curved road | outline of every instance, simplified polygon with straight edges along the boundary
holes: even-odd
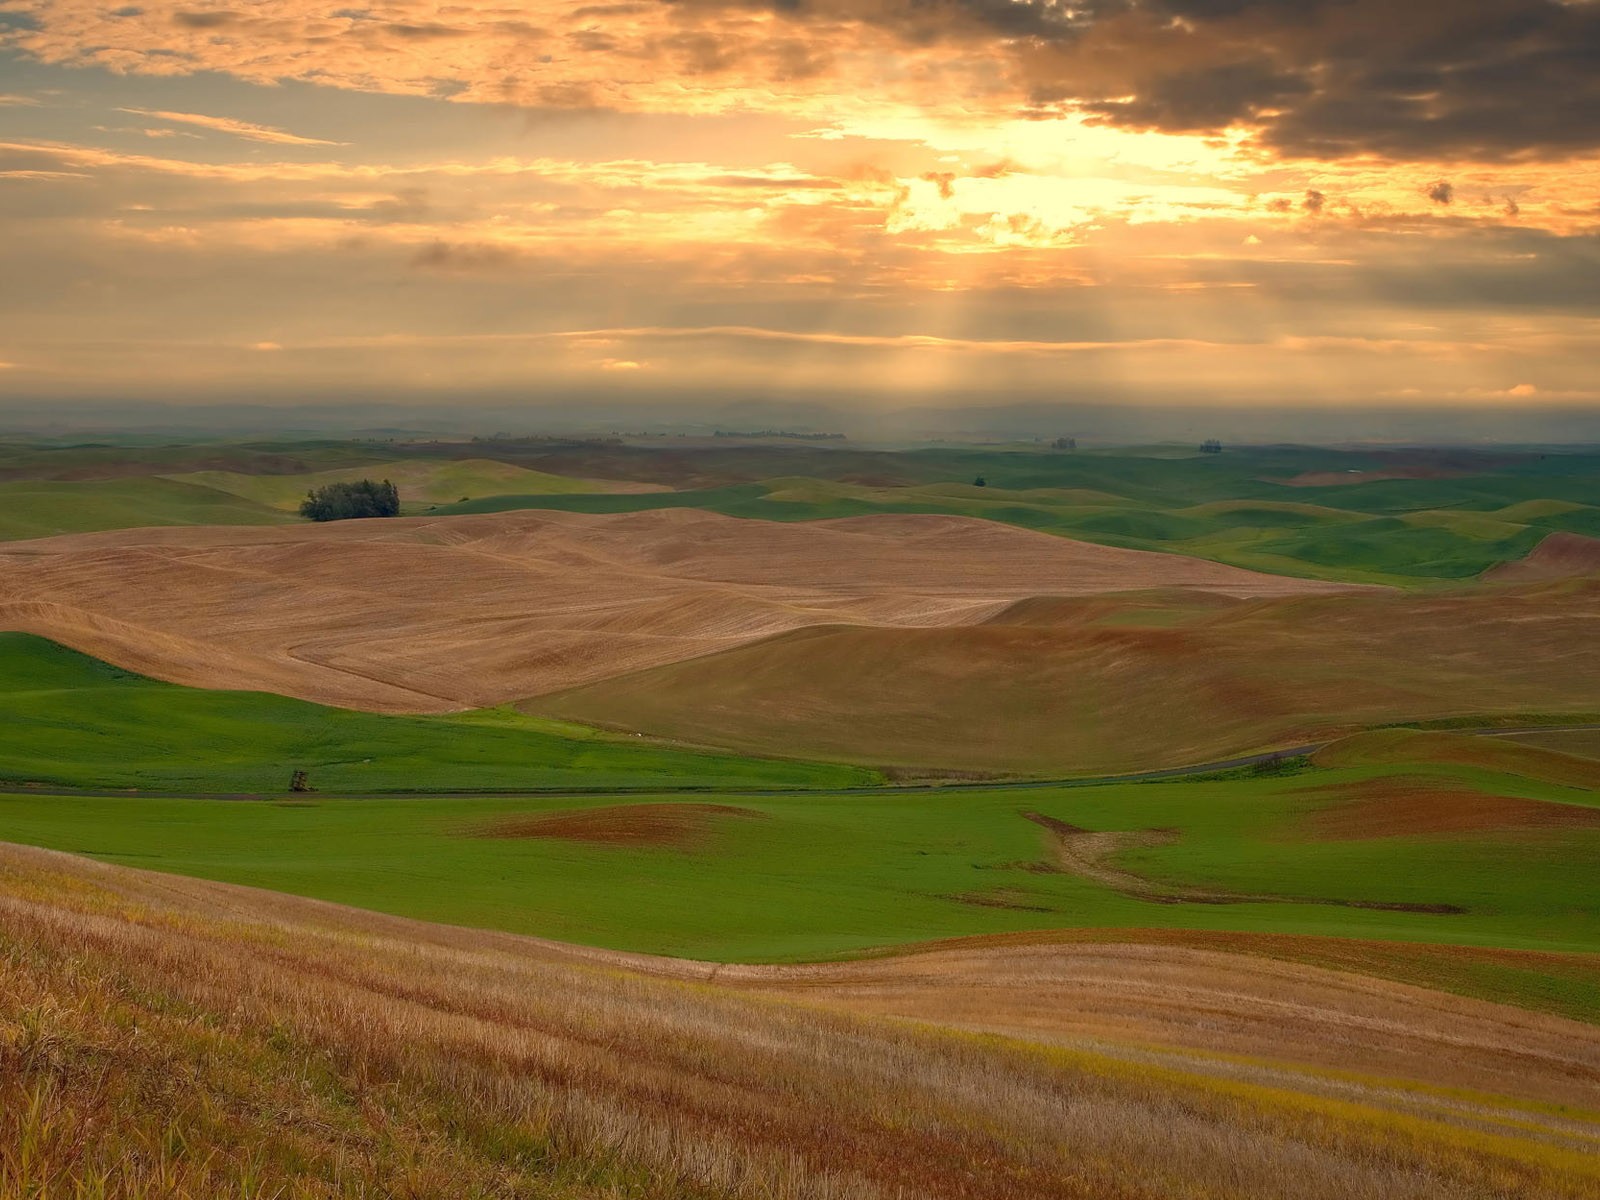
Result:
[[[769,796],[903,795],[973,791],[1026,791],[1113,785],[1208,774],[1256,766],[1277,759],[1290,759],[1310,755],[1349,734],[1338,738],[1198,764],[1127,773],[1088,777],[890,785],[824,789],[699,786],[611,788],[528,788],[444,791],[404,790],[365,793],[341,791],[298,793],[286,791],[245,793],[160,791],[137,789],[90,789],[48,785],[0,784],[0,794],[11,794],[95,798],[148,798],[235,801],[278,801],[298,795],[355,800],[404,799],[478,799],[539,797],[658,796],[711,794]],[[1501,737],[1543,733],[1600,732],[1600,723],[1519,727],[1454,728],[1434,731],[1473,736]],[[1429,731],[1414,726],[1383,726],[1387,728],[1405,728]]]

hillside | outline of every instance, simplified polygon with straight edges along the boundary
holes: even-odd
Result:
[[[134,788],[157,791],[286,792],[292,771],[306,771],[313,788],[361,791],[718,786],[795,787],[869,784],[876,776],[851,768],[684,750],[499,710],[435,717],[396,717],[336,709],[265,693],[192,689],[139,676],[30,635],[0,632],[0,787]]]
[[[1600,539],[1571,533],[1557,532],[1548,535],[1525,557],[1493,567],[1484,574],[1486,579],[1511,582],[1571,578],[1600,575]]]
[[[1453,1200],[1462,1196],[1581,1197],[1594,1194],[1600,1040],[1593,1026],[1306,967],[1210,951],[1150,947],[974,946],[855,966],[726,972],[386,918],[240,888],[182,881],[19,848],[0,848],[0,1190],[10,1195],[351,1197],[405,1195],[875,1200],[914,1195],[935,1200],[1254,1198],[1261,1200]]]
[[[585,493],[649,493],[664,490],[659,485],[622,481],[576,479],[527,469],[487,459],[466,459],[441,462],[398,460],[308,473],[252,474],[230,471],[207,471],[170,476],[173,481],[234,495],[280,510],[294,512],[308,491],[335,482],[350,482],[365,478],[387,479],[396,484],[409,511],[419,511],[433,504],[455,503],[477,496],[510,493],[541,495]]]
[[[684,450],[660,444],[532,453],[527,461],[547,470],[579,471],[672,483],[674,494],[631,497],[486,495],[446,511],[485,512],[532,507],[603,513],[666,506],[701,508],[754,519],[797,522],[894,511],[973,516],[1102,544],[1193,555],[1253,569],[1320,578],[1415,587],[1436,580],[1465,580],[1527,555],[1551,532],[1600,535],[1594,483],[1600,464],[1595,455],[1244,447],[1213,456],[1159,448],[1060,453],[1033,449],[933,448],[899,453],[754,447]]]
[[[193,525],[272,525],[293,519],[256,502],[190,483],[149,477],[141,478],[83,481],[0,481],[0,542],[45,537],[60,534],[146,526]]]
[[[1565,584],[1417,594],[1366,593],[1230,602],[1156,596],[1026,601],[981,624],[914,629],[832,627],[797,631],[717,654],[595,683],[526,703],[528,711],[615,728],[640,729],[761,753],[782,746],[832,760],[986,771],[1089,774],[1187,764],[1313,741],[1366,725],[1434,718],[1600,712],[1600,642],[1591,635],[1600,584]]]
[[[487,706],[716,651],[801,627],[840,623],[891,627],[948,625],[979,620],[1021,597],[1157,587],[1197,589],[1239,596],[1280,596],[1333,591],[1329,584],[1250,572],[1202,560],[1101,547],[966,518],[902,514],[782,526],[678,509],[602,516],[552,512],[299,524],[280,528],[131,530],[0,546],[0,625],[45,636],[142,673],[194,686],[271,691],[330,704],[387,712],[436,712]]]

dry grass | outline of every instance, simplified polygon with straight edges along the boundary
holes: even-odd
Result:
[[[0,1195],[158,1197],[911,1197],[1256,1198],[1370,1200],[1595,1196],[1600,1125],[1582,1106],[1600,1083],[1600,1031],[1573,1022],[1292,965],[1197,951],[1125,946],[972,947],[834,967],[723,969],[565,948],[532,940],[418,924],[240,888],[157,876],[27,849],[0,848]]]
[[[997,623],[933,628],[837,628],[800,630],[706,657],[647,670],[536,700],[532,710],[568,719],[689,739],[755,753],[778,753],[857,763],[1041,774],[1114,772],[1181,765],[1330,738],[1366,725],[1480,714],[1591,712],[1600,707],[1600,639],[1592,635],[1600,580],[1404,594],[1373,591],[1240,602],[1205,613],[1183,604],[1178,625],[1114,624],[1116,608],[1102,600],[1014,605]]]
[[[928,515],[880,516],[790,525],[741,520],[690,509],[609,515],[533,512],[240,529],[205,528],[129,530],[16,543],[0,548],[0,627],[39,634],[146,674],[194,686],[262,690],[375,711],[438,711],[495,704],[722,650],[795,628],[844,623],[866,626],[941,626],[981,620],[1010,603],[1041,592],[1078,594],[1147,587],[1205,588],[1245,596],[1328,592],[1334,585],[1255,573],[1192,558],[1089,545],[980,520]]]

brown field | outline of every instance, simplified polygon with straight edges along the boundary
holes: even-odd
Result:
[[[1187,764],[1337,736],[1363,725],[1446,717],[1489,718],[1510,713],[1591,713],[1600,708],[1600,581],[1563,582],[1405,594],[1373,591],[1231,603],[1210,611],[1182,603],[1177,623],[1115,621],[1112,598],[1025,601],[980,624],[931,628],[815,628],[542,698],[528,707],[549,715],[767,753],[780,752],[862,763],[1027,773],[1126,771]]]
[[[1581,734],[1563,732],[1514,738],[1503,736],[1473,736],[1440,731],[1392,729],[1362,732],[1323,747],[1312,757],[1317,766],[1334,767],[1381,765],[1439,765],[1476,767],[1508,775],[1516,775],[1569,787],[1600,790],[1600,761],[1557,748]],[[1549,745],[1525,740],[1543,736]]]
[[[1290,478],[1272,480],[1285,486],[1298,487],[1326,487],[1361,484],[1394,480],[1435,480],[1461,477],[1472,472],[1441,467],[1415,466],[1364,470],[1303,472]]]
[[[1537,580],[1576,578],[1600,574],[1600,539],[1563,531],[1549,534],[1524,558],[1494,566],[1484,573],[1485,579],[1501,582],[1523,582]]]
[[[1551,750],[1569,755],[1593,760],[1600,759],[1600,729],[1575,729],[1505,736],[1501,740],[1517,744]]]
[[[30,849],[0,846],[0,1194],[49,1196],[512,1197],[1009,1198],[1343,1200],[1581,1197],[1600,1195],[1600,1028],[1387,981],[1201,946],[1001,937],[854,963],[804,967],[725,967],[592,951],[506,935],[427,925],[244,888],[144,873]]]
[[[1545,829],[1595,828],[1600,825],[1600,809],[1496,794],[1466,788],[1452,781],[1402,777],[1375,779],[1300,789],[1300,794],[1322,803],[1303,820],[1302,829],[1310,837],[1335,840],[1358,840],[1389,837],[1451,835]]]
[[[1025,596],[1159,588],[1201,589],[1244,597],[1336,592],[1335,585],[1256,573],[1203,560],[1090,545],[964,517],[886,515],[792,525],[740,520],[690,509],[610,515],[532,512],[239,529],[191,528],[127,530],[13,543],[0,548],[0,627],[36,633],[155,677],[203,687],[264,690],[374,711],[419,712],[492,705],[698,656],[806,626],[937,627],[980,621]]]
[[[473,829],[478,836],[501,838],[537,838],[623,846],[664,846],[680,849],[691,849],[709,842],[723,821],[730,819],[763,819],[765,814],[741,807],[707,803],[664,802],[631,804],[499,819]]]

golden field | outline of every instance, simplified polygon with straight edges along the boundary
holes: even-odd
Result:
[[[123,1197],[819,1197],[1330,1198],[1586,1197],[1600,1194],[1600,1030],[1586,1024],[1352,974],[1196,946],[994,939],[830,966],[734,967],[625,955],[392,918],[251,889],[150,874],[43,851],[3,847],[0,862],[0,1195]]]

